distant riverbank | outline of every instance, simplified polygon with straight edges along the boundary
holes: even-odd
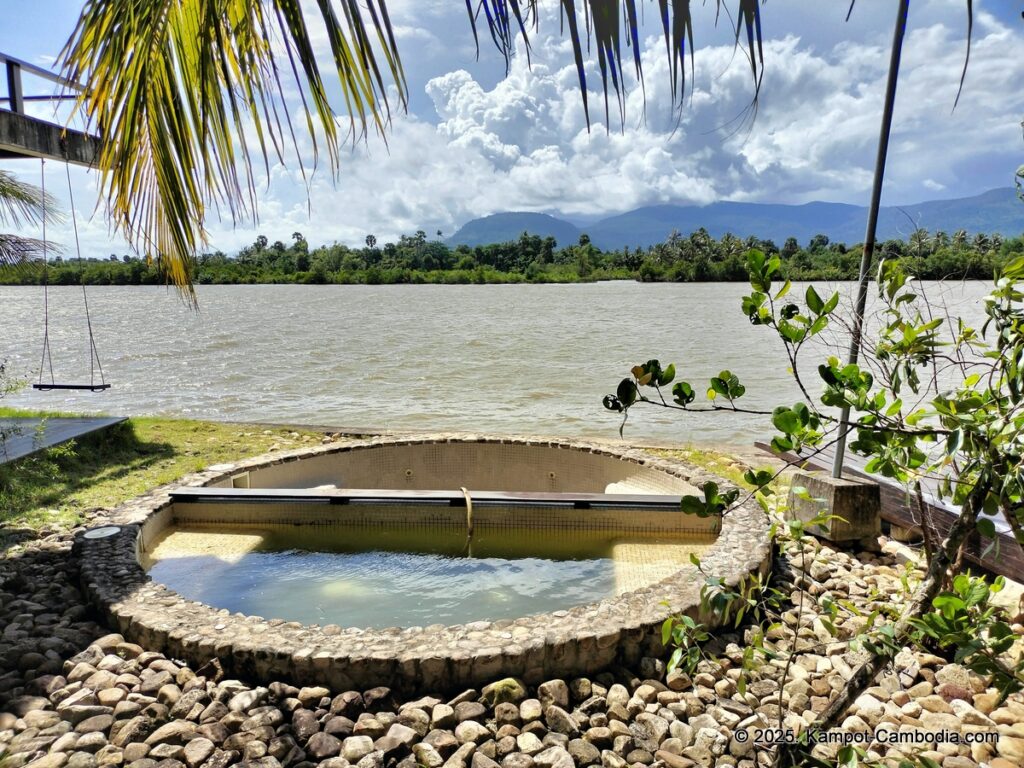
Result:
[[[862,247],[832,242],[822,234],[801,245],[792,237],[780,246],[772,241],[726,235],[717,241],[701,229],[686,237],[673,232],[665,241],[649,248],[600,251],[583,235],[577,243],[560,247],[554,239],[524,234],[518,240],[482,246],[452,248],[439,240],[428,240],[422,232],[379,247],[371,234],[363,249],[336,244],[311,248],[301,233],[295,233],[290,244],[261,237],[232,257],[220,252],[201,254],[190,266],[190,277],[196,285],[260,284],[448,284],[585,283],[618,280],[645,282],[747,282],[745,254],[753,247],[780,257],[784,277],[791,280],[852,280],[858,277]],[[900,259],[906,272],[922,279],[990,279],[1001,264],[1024,251],[1024,238],[1002,238],[917,230],[908,241],[893,240],[878,244],[876,258]],[[160,285],[166,282],[159,260],[148,261],[137,257],[112,255],[106,258],[74,259],[55,258],[48,263],[0,269],[0,285]]]

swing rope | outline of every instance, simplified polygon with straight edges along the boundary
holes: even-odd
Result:
[[[44,301],[44,336],[42,356],[40,368],[38,389],[42,387],[44,368],[48,368],[51,387],[55,382],[50,348],[49,331],[48,288],[48,242],[46,228],[48,213],[45,209],[46,201],[45,166],[45,159],[41,159],[41,187],[44,209],[42,220],[43,275]]]
[[[89,344],[90,370],[90,379],[88,384],[59,384],[55,382],[49,334],[48,265],[48,244],[46,232],[46,214],[42,218],[43,264],[44,312],[44,331],[43,350],[38,383],[32,387],[43,392],[57,389],[101,391],[111,387],[106,382],[93,330],[86,286],[82,282],[82,290]],[[69,165],[65,159],[65,167],[77,259],[81,261],[81,249]],[[41,159],[41,188],[45,202],[45,159]],[[49,373],[49,383],[43,381],[44,373],[47,369]],[[96,381],[97,370],[100,381]]]
[[[82,285],[83,300],[88,333],[90,353],[90,383],[95,385],[95,373],[98,368],[101,384],[105,384],[105,378],[94,336],[90,313],[88,298],[85,282],[83,280]],[[75,207],[69,165],[65,160],[65,166],[68,188],[69,200],[71,208],[72,220],[77,257],[81,261],[81,252]]]

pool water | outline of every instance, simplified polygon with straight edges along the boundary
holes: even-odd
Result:
[[[655,568],[660,576],[680,568],[700,546],[677,539],[622,537],[606,531],[543,530],[508,528],[478,528],[467,548],[465,530],[451,527],[311,526],[280,525],[267,528],[170,528],[151,546],[144,559],[152,578],[188,598],[234,612],[308,623],[375,628],[490,621],[558,610],[604,599],[621,592],[624,572]]]

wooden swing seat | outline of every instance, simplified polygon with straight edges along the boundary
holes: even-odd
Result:
[[[111,385],[106,383],[98,384],[74,384],[38,383],[32,385],[32,389],[41,391],[64,390],[85,390],[97,392],[109,389]]]

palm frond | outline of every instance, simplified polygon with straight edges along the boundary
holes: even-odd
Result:
[[[0,267],[25,268],[39,263],[50,252],[62,249],[54,243],[10,234],[0,233]]]
[[[44,219],[48,222],[59,222],[62,218],[54,198],[38,187],[21,181],[8,171],[0,170],[0,222],[16,228],[41,224]]]
[[[389,16],[382,0],[315,0],[316,13],[325,30],[343,101],[338,111],[330,103],[300,0],[88,0],[59,60],[68,79],[88,84],[77,103],[90,126],[106,137],[99,160],[100,182],[112,222],[138,252],[159,260],[168,278],[193,297],[188,275],[188,262],[206,241],[204,224],[209,208],[226,209],[234,222],[259,214],[252,157],[262,158],[265,169],[291,145],[305,174],[286,99],[286,81],[291,81],[301,94],[300,112],[313,143],[314,167],[324,149],[332,172],[339,170],[340,111],[349,124],[346,138],[355,141],[371,131],[384,132],[392,115],[387,90],[393,83],[404,108],[407,88]],[[277,60],[288,60],[284,75]],[[274,40],[284,48],[275,57]]]
[[[583,0],[581,9],[575,0],[561,0],[562,31],[571,42],[588,128],[590,124],[584,45],[588,50],[594,44],[605,100],[605,124],[610,125],[611,99],[615,100],[620,119],[624,118],[625,88],[621,56],[623,31],[628,45],[633,48],[633,62],[637,80],[644,87],[639,28],[642,0]],[[514,52],[517,36],[522,38],[528,55],[530,51],[525,19],[537,23],[536,0],[475,0],[466,0],[472,31],[479,49],[478,23],[481,18],[485,20],[492,40],[508,65]],[[658,0],[659,17],[670,63],[673,109],[683,108],[688,72],[692,75],[694,60],[694,34],[690,0]],[[760,7],[758,0],[737,0],[735,45],[742,46],[751,66],[755,104],[759,93],[764,64]],[[716,22],[723,9],[729,11],[725,0],[716,0]]]

